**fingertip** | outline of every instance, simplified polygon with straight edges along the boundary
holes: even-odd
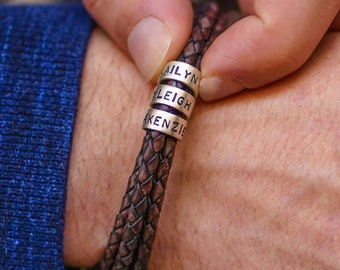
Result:
[[[169,29],[162,21],[157,18],[153,17],[147,17],[135,25],[130,34],[128,38],[128,49],[133,60],[144,78],[148,81],[152,79],[161,67],[173,41],[173,37]]]
[[[221,77],[214,76],[212,77],[203,78],[200,84],[200,96],[203,100],[207,101],[211,101],[218,100],[224,98],[241,91],[241,90],[245,89],[244,85],[240,82],[236,80]]]
[[[149,1],[145,8],[144,17],[134,25],[128,36],[127,41],[128,50],[138,69],[146,80],[150,81],[154,81],[167,61],[176,59],[183,48],[190,34],[193,14],[192,7],[190,1],[158,0],[156,1]]]

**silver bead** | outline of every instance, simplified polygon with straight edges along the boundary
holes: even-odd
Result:
[[[196,68],[195,67],[190,65],[183,62],[176,61],[172,61],[168,63],[167,63],[160,76],[158,83],[160,83],[164,80],[174,80],[182,83],[188,87],[194,92],[194,96],[196,97],[198,96],[200,80],[200,71]]]
[[[180,140],[183,138],[186,128],[187,124],[186,120],[178,116],[161,110],[153,109],[149,109],[144,119],[143,124],[143,129],[148,129],[160,131],[177,139]]]
[[[196,100],[194,96],[183,90],[172,86],[160,84],[155,89],[154,95],[151,104],[151,106],[155,104],[161,104],[166,105],[175,109],[179,111],[189,118],[193,110],[195,103]]]

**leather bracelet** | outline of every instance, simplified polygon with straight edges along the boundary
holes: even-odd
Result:
[[[177,140],[181,139],[185,132],[187,119],[190,115],[198,93],[199,77],[199,69],[202,56],[212,42],[225,28],[227,24],[227,17],[225,13],[220,12],[217,3],[209,2],[196,9],[192,32],[191,36],[178,60],[167,64],[164,68],[159,80],[159,84],[155,89],[155,93],[151,102],[151,107],[145,117],[143,126],[146,133],[131,176],[130,176],[125,194],[102,259],[99,264],[100,269],[146,269],[150,258],[153,243],[155,239],[157,226],[164,196],[166,185],[175,151]]]

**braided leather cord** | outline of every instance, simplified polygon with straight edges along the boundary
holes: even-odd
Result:
[[[126,191],[122,201],[121,207],[117,216],[105,250],[104,255],[100,263],[100,269],[146,269],[151,255],[152,246],[155,238],[157,226],[164,197],[165,190],[176,147],[177,140],[170,136],[157,131],[147,130],[132,173],[129,179]],[[211,2],[205,4],[196,11],[192,34],[183,51],[178,60],[189,64],[199,68],[202,56],[214,39],[217,36],[224,30],[227,23],[227,17],[225,13],[220,13],[216,3]],[[182,84],[173,80],[169,80],[161,83],[178,87],[192,94],[191,90]],[[153,108],[164,110],[174,114],[181,115],[178,111],[165,105],[157,105]]]

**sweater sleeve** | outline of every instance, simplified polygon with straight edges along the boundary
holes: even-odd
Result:
[[[0,269],[63,269],[63,238],[67,175],[79,90],[82,65],[86,47],[92,26],[91,20],[81,5],[75,2],[56,5],[32,6],[16,6],[0,5],[0,178],[0,238],[1,244]]]

